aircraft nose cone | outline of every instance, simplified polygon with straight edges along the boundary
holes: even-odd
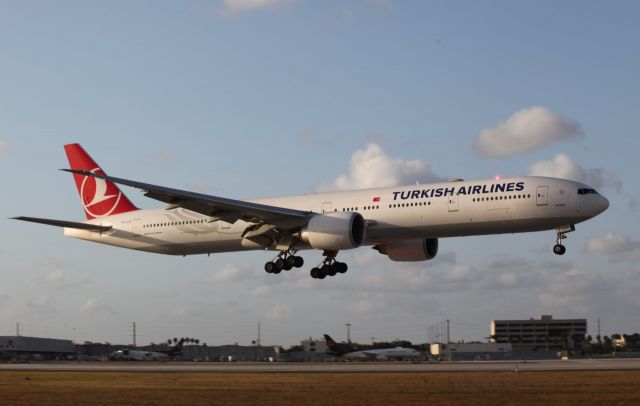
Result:
[[[601,213],[605,211],[609,207],[609,203],[608,199],[603,196],[600,196],[599,209],[599,213]]]

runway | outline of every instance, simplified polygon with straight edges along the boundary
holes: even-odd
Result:
[[[7,371],[62,371],[125,372],[214,372],[237,373],[357,373],[449,372],[554,371],[590,371],[623,370],[640,370],[640,359],[579,359],[575,360],[525,361],[494,361],[413,363],[395,362],[305,363],[249,363],[237,362],[225,363],[167,362],[163,363],[147,362],[69,362],[14,364],[0,364],[0,370]]]

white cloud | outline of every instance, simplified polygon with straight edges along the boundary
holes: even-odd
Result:
[[[13,318],[15,316],[15,312],[10,308],[9,309],[10,296],[4,293],[0,295],[0,320],[9,319]]]
[[[640,242],[631,240],[631,237],[615,234],[611,232],[600,238],[595,238],[588,241],[586,247],[587,252],[592,253],[597,253],[611,255],[615,260],[622,261],[634,261],[640,259]]]
[[[259,285],[252,290],[251,293],[252,296],[265,296],[270,294],[271,292],[271,287],[267,285]]]
[[[484,286],[489,289],[512,289],[532,286],[539,282],[540,275],[535,272],[533,264],[525,259],[519,258],[501,259],[494,261],[488,265],[487,269],[481,272],[484,282]]]
[[[371,292],[391,292],[414,293],[435,292],[448,292],[465,290],[477,285],[476,284],[484,276],[471,266],[465,265],[448,266],[444,269],[436,269],[435,263],[433,267],[428,268],[423,264],[415,264],[395,263],[388,266],[384,274],[373,274],[368,276],[363,283],[364,288]]]
[[[349,175],[339,175],[332,184],[319,186],[317,191],[325,191],[359,189],[394,186],[413,183],[417,181],[426,182],[443,180],[432,172],[428,164],[418,160],[407,161],[400,158],[392,158],[387,155],[378,144],[370,143],[364,149],[356,151],[351,157]]]
[[[266,319],[270,321],[279,321],[290,318],[293,312],[291,306],[287,304],[277,304],[267,311],[266,315]]]
[[[220,283],[231,282],[239,279],[243,276],[241,271],[239,268],[229,264],[227,264],[219,271],[214,274],[208,278],[208,281],[215,284]]]
[[[101,302],[94,298],[89,298],[80,306],[80,310],[84,312],[91,313],[108,313],[112,314],[116,313],[114,309],[110,306]]]
[[[292,1],[293,0],[222,0],[222,13],[225,15],[231,15],[241,13],[249,12],[261,9],[278,7],[283,5]]]
[[[555,177],[574,180],[588,184],[596,188],[608,187],[612,187],[619,191],[622,189],[622,181],[615,173],[599,168],[589,169],[585,169],[569,156],[563,153],[555,155],[554,160],[542,161],[532,164],[529,168],[529,174],[533,176],[542,176]]]
[[[64,271],[60,269],[58,269],[48,273],[45,278],[46,281],[50,283],[57,283],[62,281],[64,277]]]
[[[557,114],[544,107],[534,106],[518,111],[494,128],[488,128],[481,130],[476,139],[473,146],[474,151],[481,155],[492,158],[507,157],[518,153],[527,152],[557,141],[581,136],[583,132],[581,124],[568,119]]]
[[[45,295],[34,298],[36,299],[31,299],[26,302],[27,307],[33,310],[38,309],[53,310],[53,301],[51,297]]]
[[[539,301],[542,306],[550,308],[555,312],[579,314],[589,314],[591,309],[600,307],[603,301],[611,301],[611,297],[617,296],[616,292],[619,292],[621,286],[621,280],[618,276],[604,277],[602,275],[591,271],[572,268],[568,270],[550,275],[546,281],[546,285],[538,296]]]

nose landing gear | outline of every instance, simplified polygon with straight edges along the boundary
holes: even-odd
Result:
[[[556,229],[557,237],[556,244],[553,248],[553,252],[557,255],[564,255],[566,251],[566,247],[562,244],[562,240],[567,238],[566,233],[570,232],[575,231],[575,225],[568,225],[566,226],[560,227]]]

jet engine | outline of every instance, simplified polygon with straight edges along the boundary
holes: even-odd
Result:
[[[364,242],[366,229],[366,223],[362,216],[358,213],[348,212],[328,212],[330,213],[317,214],[310,219],[305,229],[302,230],[301,239],[306,242],[313,248],[327,250],[336,250],[350,249],[358,247]]]
[[[373,247],[381,253],[388,256],[393,261],[420,261],[431,260],[437,255],[438,247],[438,238],[434,238],[430,239],[403,240],[391,242],[383,245],[377,245]]]

